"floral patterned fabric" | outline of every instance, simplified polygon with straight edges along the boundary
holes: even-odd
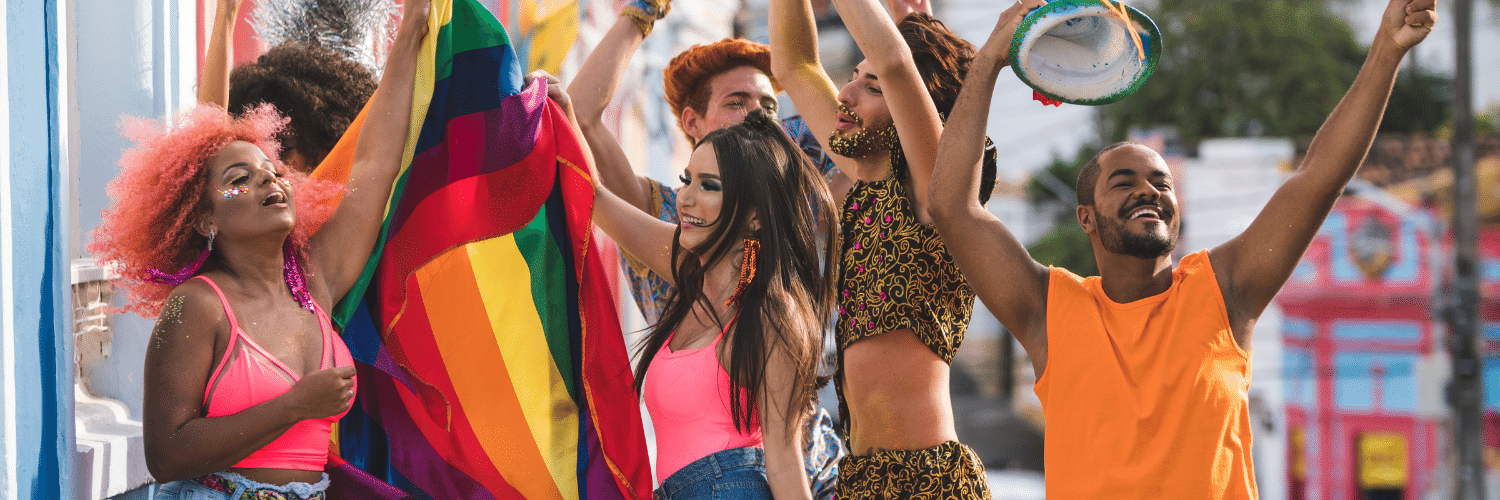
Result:
[[[218,472],[183,481],[225,495],[221,498],[233,500],[325,500],[327,496],[328,477],[325,473],[322,480],[317,484],[295,483],[285,486],[277,486],[250,480],[241,475],[229,472]],[[157,496],[158,500],[170,497],[176,492],[164,487]],[[188,498],[193,496],[190,492],[188,497],[184,497],[179,494],[174,498]],[[169,483],[170,486],[177,483]]]
[[[842,499],[961,500],[987,500],[991,498],[984,469],[973,449],[956,442],[950,441],[934,447],[921,450],[882,451],[862,456],[847,456],[841,462],[837,496]]]
[[[843,353],[848,346],[862,339],[896,330],[911,329],[919,340],[946,362],[951,362],[963,340],[973,307],[974,295],[933,227],[919,222],[901,180],[889,179],[875,182],[857,182],[847,197],[841,219],[841,258],[839,282],[839,318],[834,332],[838,348],[838,370],[834,379],[839,401],[841,428],[847,441],[850,427],[848,407],[843,398]]]

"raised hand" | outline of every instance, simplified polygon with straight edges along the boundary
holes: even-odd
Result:
[[[541,78],[548,84],[547,91],[548,97],[558,104],[565,111],[570,111],[572,105],[570,96],[567,92],[566,87],[562,85],[559,78],[544,70],[536,70],[523,77],[523,88],[530,87],[534,79]]]
[[[1403,51],[1409,50],[1424,40],[1432,30],[1438,19],[1436,8],[1436,0],[1391,0],[1383,16],[1377,40],[1388,40],[1397,48]]]
[[[1002,12],[991,34],[989,39],[981,50],[986,56],[996,58],[1002,67],[1008,64],[1010,47],[1015,31],[1028,12],[1047,4],[1046,0],[1022,0],[1016,2]]]
[[[319,419],[339,414],[350,408],[354,395],[354,378],[356,370],[353,366],[337,367],[311,372],[302,377],[289,391],[278,397],[286,406],[289,412],[300,420]]]
[[[410,29],[418,30],[413,32],[417,40],[423,39],[427,33],[428,20],[431,8],[431,0],[404,0],[403,7],[402,23],[410,25]]]

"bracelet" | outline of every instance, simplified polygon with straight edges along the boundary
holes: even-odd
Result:
[[[621,14],[629,17],[641,31],[644,36],[649,36],[656,20],[663,18],[670,11],[670,0],[633,0],[622,9]]]

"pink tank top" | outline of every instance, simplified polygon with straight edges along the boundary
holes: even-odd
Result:
[[[671,336],[648,367],[643,389],[643,397],[652,420],[657,448],[657,476],[660,483],[686,465],[716,452],[735,448],[764,446],[759,423],[753,424],[749,434],[736,432],[730,408],[733,385],[727,372],[718,361],[716,347],[724,335],[722,331],[709,345],[698,349],[672,351],[670,347]],[[734,324],[732,320],[725,330]]]
[[[231,335],[224,353],[210,377],[204,391],[204,402],[207,407],[207,418],[231,415],[286,393],[300,377],[247,336],[239,326],[227,299],[214,282],[205,276],[197,276],[212,287],[219,297],[231,325]],[[306,470],[323,470],[327,459],[332,426],[344,413],[329,417],[298,422],[278,438],[235,464],[235,468],[264,468]],[[314,310],[319,322],[322,338],[322,351],[319,369],[353,365],[352,357],[343,341],[333,333],[331,322],[322,309],[314,302]]]

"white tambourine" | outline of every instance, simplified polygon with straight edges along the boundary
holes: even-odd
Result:
[[[1011,66],[1020,79],[1041,94],[1053,100],[1075,104],[1099,105],[1117,102],[1139,89],[1155,70],[1161,51],[1160,32],[1152,20],[1139,10],[1111,0],[1053,0],[1027,14],[1017,29],[1012,40],[1010,55]]]

